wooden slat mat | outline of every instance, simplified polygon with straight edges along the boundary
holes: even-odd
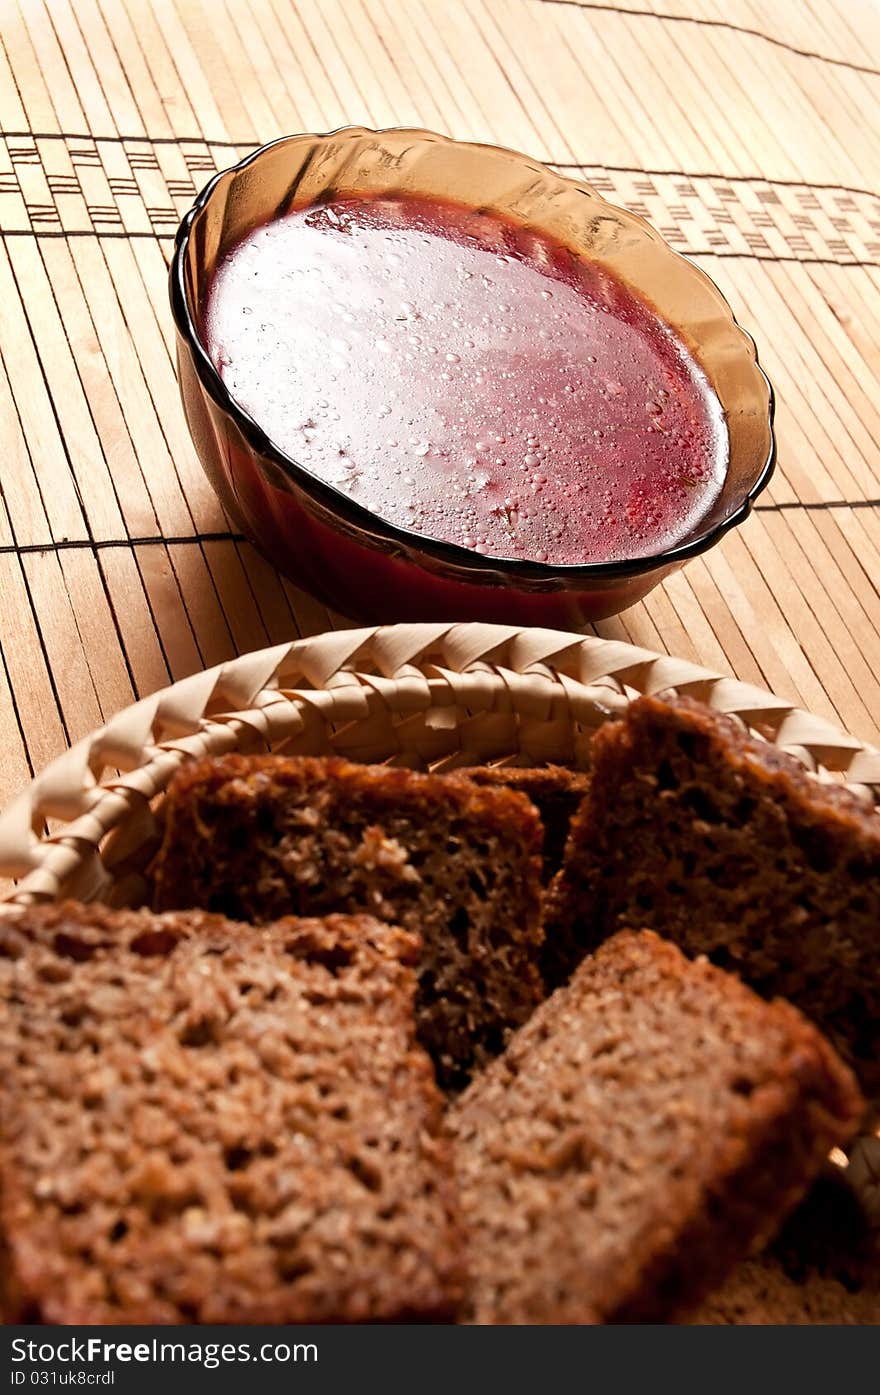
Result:
[[[749,523],[629,612],[597,626],[598,633],[676,653],[774,689],[875,743],[880,739],[880,9],[872,0],[634,0],[621,4],[550,0],[0,0],[0,804],[49,758],[135,697],[240,651],[347,622],[284,582],[229,526],[201,473],[178,404],[165,270],[177,221],[214,170],[277,134],[345,124],[422,124],[460,137],[503,142],[587,177],[607,196],[644,214],[716,279],[755,338],[778,394],[779,472]]]

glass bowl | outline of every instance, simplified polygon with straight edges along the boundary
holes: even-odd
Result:
[[[475,619],[568,628],[621,611],[645,596],[661,579],[707,549],[744,518],[772,473],[775,456],[772,389],[757,360],[756,349],[714,282],[639,217],[610,204],[588,185],[566,178],[520,153],[411,129],[370,130],[351,126],[325,135],[292,135],[267,144],[209,182],[179,226],[170,275],[180,389],[187,420],[202,465],[230,515],[286,576],[352,618],[374,621]],[[288,211],[336,196],[408,193],[451,199],[548,233],[582,256],[599,262],[639,292],[683,338],[721,402],[729,435],[729,465],[723,489],[697,531],[669,549],[635,559],[572,565],[494,558],[396,526],[368,510],[279,449],[231,396],[207,353],[201,327],[206,298],[218,260],[249,231]]]

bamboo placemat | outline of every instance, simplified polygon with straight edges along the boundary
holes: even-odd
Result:
[[[281,579],[229,526],[197,463],[177,398],[165,269],[177,221],[211,173],[276,134],[347,124],[420,124],[461,137],[509,144],[588,178],[607,196],[643,214],[717,280],[758,345],[778,394],[779,470],[749,523],[633,609],[596,627],[597,633],[676,654],[765,687],[875,743],[880,737],[880,6],[869,0],[631,0],[623,4],[553,0],[0,0],[0,805],[50,758],[132,700],[232,654],[347,623]]]

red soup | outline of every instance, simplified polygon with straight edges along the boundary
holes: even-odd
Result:
[[[430,198],[345,199],[293,212],[252,232],[221,261],[210,289],[204,325],[209,351],[230,393],[284,453],[391,523],[486,555],[560,564],[629,559],[662,551],[695,531],[720,492],[728,457],[721,406],[685,345],[642,299],[599,265],[576,257],[562,243],[498,217]]]

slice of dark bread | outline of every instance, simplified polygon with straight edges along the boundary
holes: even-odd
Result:
[[[543,767],[464,767],[453,773],[481,785],[509,788],[523,793],[535,806],[540,814],[544,829],[543,864],[545,884],[561,867],[571,821],[589,788],[589,772],[553,765]]]
[[[693,701],[641,698],[630,705],[624,718],[599,730],[592,744],[593,767],[590,791],[574,821],[565,863],[550,892],[547,920],[548,956],[556,956],[551,981],[563,981],[580,956],[623,925],[637,923],[658,929],[690,954],[707,953],[718,965],[738,971],[760,994],[789,998],[820,1026],[857,1071],[868,1094],[880,1093],[880,818],[848,790],[815,781],[795,761],[771,745],[749,737],[737,723]]]
[[[523,1022],[544,994],[537,960],[541,942],[540,819],[523,794],[399,769],[359,765],[336,759],[232,756],[190,764],[172,781],[166,801],[164,839],[153,868],[155,909],[197,907],[256,922],[291,913],[368,912],[419,933],[423,946],[417,1002],[418,1036],[433,1057],[443,1087],[456,1088],[502,1048],[509,1029]]]
[[[711,1294],[689,1318],[694,1325],[880,1324],[880,1236],[871,1215],[871,1199],[850,1166],[842,1168],[829,1163],[802,1203],[794,1210],[766,1252],[737,1266],[723,1286]],[[850,1156],[861,1147],[858,1141],[848,1149]]]
[[[724,1285],[708,1297],[689,1320],[692,1325],[880,1325],[880,1285],[848,1289],[835,1277],[813,1272],[800,1279],[793,1278],[775,1255],[767,1255],[738,1265]]]
[[[820,1169],[830,1147],[847,1139],[859,1122],[862,1104],[854,1079],[819,1033],[786,1003],[767,1004],[733,978],[702,961],[694,963],[651,932],[623,932],[608,942],[541,1006],[500,1057],[455,1102],[448,1116],[467,1241],[471,1290],[465,1310],[473,1323],[585,1323],[668,1320],[708,1291],[753,1246],[765,1241]]]
[[[428,1058],[413,1040],[416,942],[406,933],[365,916],[283,921],[257,928],[198,912],[161,915],[67,903],[0,921],[0,1306],[4,1321],[72,1324],[279,1323],[442,1320],[454,1313],[460,1282],[460,1244],[454,1213],[449,1148],[441,1136],[441,1100]]]

